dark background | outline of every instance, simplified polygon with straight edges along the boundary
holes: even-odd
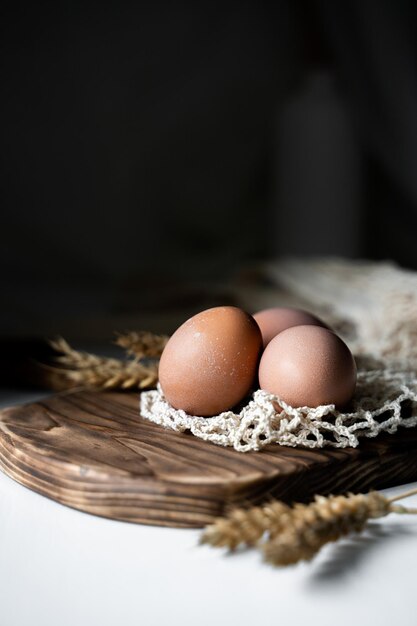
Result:
[[[1,184],[0,267],[2,288],[1,337],[43,337],[57,332],[101,338],[122,324],[166,329],[166,312],[183,307],[197,309],[228,298],[227,286],[238,280],[253,263],[287,255],[330,255],[392,260],[406,267],[417,268],[417,107],[415,2],[377,1],[325,2],[224,0],[220,2],[52,3],[3,3],[1,11]]]

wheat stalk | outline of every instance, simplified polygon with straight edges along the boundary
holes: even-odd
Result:
[[[254,507],[247,509],[233,509],[228,516],[221,518],[217,518],[214,523],[206,527],[205,531],[201,538],[201,543],[206,543],[218,547],[225,547],[233,551],[240,545],[254,546],[261,539],[265,532],[278,532],[278,528],[283,526],[291,513],[291,508],[287,505],[279,501],[273,501],[262,507]]]
[[[132,331],[118,335],[115,343],[125,349],[128,355],[138,359],[147,358],[159,358],[169,338],[167,335],[158,335],[145,331]]]
[[[138,359],[122,361],[118,359],[98,356],[84,351],[78,351],[74,349],[61,337],[49,343],[60,356],[55,357],[55,361],[59,366],[46,368],[46,372],[59,377],[61,388],[79,386],[97,389],[142,389],[155,386],[158,380],[158,362],[143,364]]]
[[[105,361],[110,361],[108,359],[94,355],[90,353],[73,349],[64,338],[58,337],[57,339],[49,341],[50,346],[61,356],[55,356],[55,361],[66,367],[74,369],[81,369],[101,366]]]
[[[287,565],[295,563],[301,560],[311,560],[324,544],[333,542],[352,532],[361,532],[370,518],[382,517],[390,513],[390,505],[386,498],[377,492],[372,492],[368,495],[360,494],[351,494],[347,496],[332,496],[328,497],[316,496],[314,502],[309,505],[297,504],[293,507],[290,523],[285,526],[280,533],[271,535],[270,539],[263,544],[262,550],[266,560],[276,565]]]
[[[311,504],[295,504],[291,507],[279,501],[272,501],[261,507],[233,510],[225,517],[219,518],[211,525],[206,527],[200,542],[233,550],[239,545],[256,546],[260,548],[266,561],[276,565],[290,565],[302,560],[311,560],[326,543],[332,542],[352,532],[361,532],[369,520],[386,516],[391,512],[417,514],[417,509],[409,508],[396,504],[397,500],[417,493],[417,488],[389,499],[378,492],[373,491],[368,494],[350,494],[343,496],[316,496]]]

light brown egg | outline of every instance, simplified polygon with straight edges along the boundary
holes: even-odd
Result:
[[[301,325],[312,325],[321,326],[327,328],[327,325],[320,319],[308,312],[301,309],[280,307],[276,307],[259,311],[253,315],[261,330],[264,348],[279,333],[291,327]]]
[[[274,394],[291,406],[298,407],[302,406],[315,407],[320,405],[333,404],[340,408],[347,404],[354,394],[356,382],[356,363],[347,345],[333,331],[317,326],[305,325],[288,328],[271,340],[264,352],[259,367],[259,382],[262,389]]]
[[[159,368],[159,379],[163,393],[168,401],[174,408],[183,410],[192,415],[203,416],[212,416],[229,409],[237,404],[247,395],[256,377],[262,343],[261,331],[252,317],[239,308],[225,306],[208,309],[194,316],[177,329],[168,342],[161,357]]]

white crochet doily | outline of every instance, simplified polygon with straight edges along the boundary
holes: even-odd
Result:
[[[155,390],[142,393],[140,403],[141,415],[152,422],[179,432],[189,430],[193,435],[218,445],[229,446],[240,452],[256,451],[271,443],[295,447],[320,448],[327,446],[341,448],[358,446],[360,437],[375,437],[381,432],[395,433],[399,426],[412,427],[417,425],[417,412],[412,404],[417,402],[417,378],[414,373],[382,369],[359,371],[356,391],[351,413],[342,413],[336,410],[334,405],[320,406],[314,409],[306,407],[296,408],[291,407],[277,397],[260,390],[256,391],[251,399],[239,413],[228,411],[213,417],[191,416],[170,406],[163,396],[160,386]]]

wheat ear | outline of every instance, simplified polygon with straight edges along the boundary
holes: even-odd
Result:
[[[149,358],[158,358],[160,357],[169,338],[167,335],[158,335],[145,331],[132,331],[122,334],[118,334],[115,343],[126,350],[127,354],[136,358],[136,359]]]
[[[266,560],[276,565],[286,565],[293,564],[301,560],[311,560],[321,547],[327,543],[335,541],[352,532],[361,532],[370,518],[382,517],[390,513],[390,505],[386,498],[377,492],[372,492],[367,495],[361,494],[350,494],[346,496],[332,496],[328,497],[316,496],[314,502],[308,505],[296,504],[293,508],[290,523],[285,526],[280,533],[272,535],[261,547]]]
[[[362,531],[369,520],[386,516],[390,513],[404,513],[417,514],[417,509],[409,508],[394,502],[417,493],[415,489],[389,499],[379,492],[373,491],[367,494],[350,494],[343,496],[316,496],[311,504],[295,504],[291,507],[279,501],[272,501],[261,507],[233,510],[225,517],[219,518],[211,525],[206,527],[200,542],[233,550],[240,544],[259,547],[264,555],[265,560],[275,565],[290,565],[302,560],[310,560],[326,543],[335,541],[347,534]]]
[[[278,501],[273,501],[261,507],[254,507],[247,509],[233,509],[228,516],[221,518],[217,518],[214,523],[206,527],[200,541],[203,544],[208,544],[218,547],[225,547],[233,551],[240,545],[253,546],[261,539],[265,532],[277,532],[285,524],[292,512],[290,507],[282,502]]]
[[[98,389],[142,389],[154,386],[158,379],[158,363],[154,362],[145,365],[137,360],[124,361],[112,358],[98,356],[87,352],[74,350],[62,337],[50,342],[52,347],[60,354],[55,359],[57,367],[51,368],[56,376],[60,377],[62,386],[73,387],[84,387]]]

